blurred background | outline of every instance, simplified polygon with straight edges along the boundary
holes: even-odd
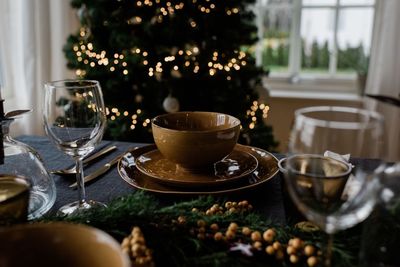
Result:
[[[239,142],[285,153],[294,110],[305,106],[334,105],[361,107],[377,110],[385,116],[387,131],[387,155],[400,153],[398,108],[369,98],[364,94],[377,94],[400,98],[400,78],[398,74],[400,35],[399,0],[236,0],[223,1],[203,0],[180,1],[140,0],[101,0],[97,1],[81,0],[1,0],[0,5],[0,82],[6,111],[17,109],[33,109],[32,113],[14,123],[12,130],[14,136],[26,134],[43,135],[42,119],[43,85],[46,81],[73,78],[97,79],[101,82],[107,107],[108,127],[105,138],[138,142],[151,142],[150,118],[162,113],[187,110],[213,110],[232,114],[241,119],[243,128]]]

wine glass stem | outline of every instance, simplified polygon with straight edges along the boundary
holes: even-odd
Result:
[[[82,158],[80,157],[78,157],[75,159],[76,163],[76,178],[77,186],[79,201],[80,205],[82,205],[86,203],[86,194],[84,184],[84,178],[83,167]]]
[[[323,265],[326,267],[331,267],[332,254],[333,246],[333,234],[327,234],[327,239],[324,256],[324,261]]]

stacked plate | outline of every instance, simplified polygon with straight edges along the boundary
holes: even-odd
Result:
[[[147,191],[166,194],[220,194],[237,192],[258,186],[271,179],[278,171],[278,160],[270,153],[259,148],[237,144],[231,154],[226,157],[222,160],[214,164],[211,168],[193,171],[189,171],[170,161],[163,157],[163,156],[154,144],[130,150],[122,157],[118,164],[118,171],[123,180],[134,187],[140,189]]]

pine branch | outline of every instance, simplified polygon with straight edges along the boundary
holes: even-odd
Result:
[[[254,254],[251,258],[229,250],[236,242],[255,245],[252,238],[242,233],[241,229],[245,227],[261,233],[267,229],[274,229],[276,241],[285,246],[294,237],[300,238],[305,244],[310,244],[318,248],[323,244],[324,235],[321,231],[306,232],[299,228],[275,224],[268,221],[259,214],[250,210],[239,210],[233,214],[227,210],[216,214],[208,214],[209,209],[215,205],[223,206],[226,201],[212,197],[200,197],[196,199],[173,204],[169,206],[163,206],[152,196],[143,192],[139,191],[115,200],[109,204],[108,208],[93,209],[78,215],[64,218],[56,217],[46,217],[44,221],[63,221],[87,224],[106,231],[120,241],[129,234],[133,226],[137,226],[141,228],[146,239],[146,243],[154,252],[154,260],[157,266],[163,266],[167,264],[173,266],[249,266],[290,266],[288,255],[278,262],[274,256],[267,255],[264,250],[253,250]],[[335,266],[351,266],[356,263],[357,248],[359,240],[359,233],[355,230],[352,235],[346,234],[337,236],[334,244]],[[239,227],[235,239],[218,241],[214,240],[215,231],[210,230],[210,225],[215,223],[219,227],[218,231],[222,233],[228,232],[232,222],[236,223]],[[201,235],[200,222],[207,226],[204,230],[204,235]]]

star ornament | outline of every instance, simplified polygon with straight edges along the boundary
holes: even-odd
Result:
[[[234,243],[234,244],[230,249],[230,251],[235,252],[233,251],[238,251],[242,254],[249,257],[253,256],[253,252],[251,250],[252,246],[249,244],[240,243],[238,242],[239,243]]]

